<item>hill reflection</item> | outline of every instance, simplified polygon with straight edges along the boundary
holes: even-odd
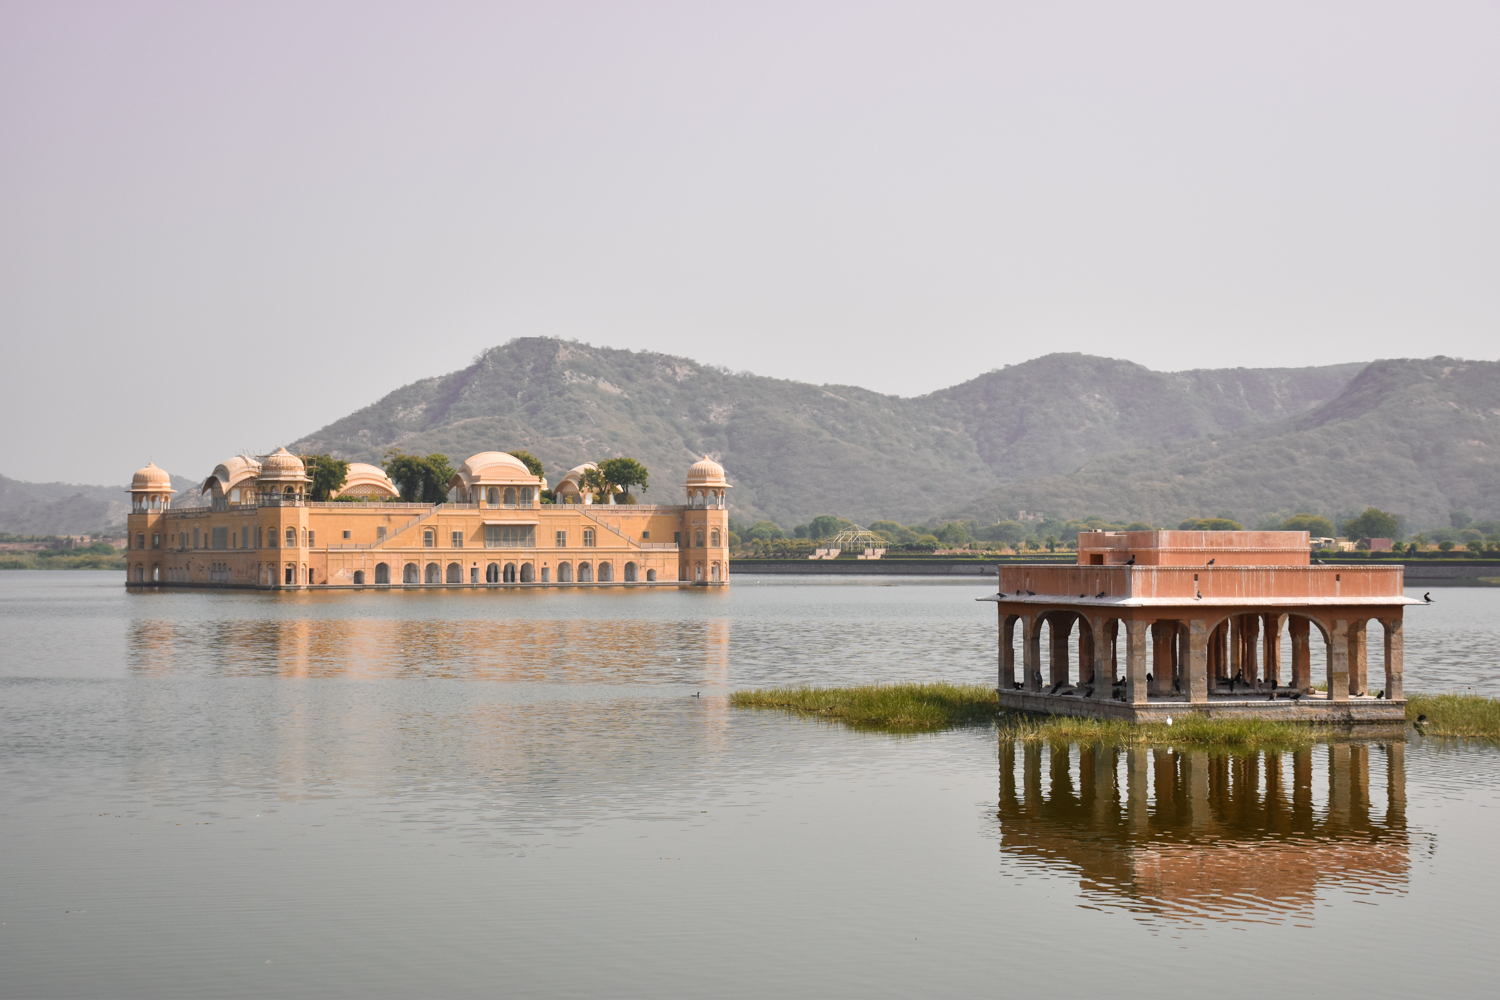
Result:
[[[1409,869],[1404,744],[1330,744],[1288,753],[1211,754],[1207,752],[1001,741],[999,817],[1002,852],[1026,864],[1055,873],[1060,867],[1075,873],[1089,901],[1175,921],[1239,920],[1308,921],[1320,889],[1335,887],[1370,896],[1404,891]],[[1384,788],[1383,803],[1372,803],[1372,755],[1377,789]]]

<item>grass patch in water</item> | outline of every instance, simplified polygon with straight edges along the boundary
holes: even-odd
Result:
[[[992,688],[982,685],[958,685],[943,683],[918,684],[868,685],[836,688],[814,687],[786,687],[733,692],[729,704],[742,708],[774,709],[835,720],[855,727],[901,732],[933,731],[955,726],[991,722],[998,711],[998,697]]]
[[[1500,700],[1477,695],[1449,694],[1407,694],[1406,717],[1408,722],[1416,723],[1419,717],[1425,715],[1427,720],[1419,727],[1425,735],[1473,738],[1500,739]]]
[[[1328,734],[1308,725],[1257,719],[1213,718],[1190,714],[1174,719],[1172,723],[1133,723],[1128,721],[1012,713],[1005,713],[997,723],[1002,736],[1012,739],[1062,740],[1073,742],[1102,742],[1120,745],[1168,745],[1226,749],[1269,749],[1307,745]]]

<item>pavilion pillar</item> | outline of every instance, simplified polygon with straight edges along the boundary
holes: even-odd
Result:
[[[1041,778],[1041,742],[1033,740],[1024,741],[1022,749],[1023,759],[1022,763],[1024,800],[1029,812],[1035,815],[1042,805]]]
[[[1348,832],[1351,815],[1351,777],[1350,744],[1334,742],[1328,745],[1329,757],[1329,781],[1327,817],[1329,826],[1334,833]]]
[[[1242,669],[1245,682],[1254,685],[1260,678],[1258,666],[1257,645],[1260,629],[1260,616],[1253,614],[1241,615],[1242,655]]]
[[[1190,694],[1189,667],[1192,660],[1192,650],[1190,622],[1178,621],[1175,635],[1176,643],[1176,652],[1174,668],[1174,693]]]
[[[1025,691],[1034,693],[1041,691],[1040,656],[1040,621],[1037,615],[1021,616],[1023,656],[1023,685]]]
[[[999,624],[1000,642],[998,670],[998,685],[1001,691],[1013,691],[1015,687],[1015,655],[1014,648],[1015,628],[1018,616],[1006,614],[1003,609],[998,609],[1000,619]]]
[[[1151,624],[1150,631],[1152,650],[1152,660],[1148,683],[1148,692],[1153,695],[1165,694],[1170,688],[1168,677],[1170,673],[1170,649],[1166,636],[1168,623],[1164,621],[1156,621]]]
[[[1015,775],[1016,753],[1016,740],[1010,739],[1001,739],[998,745],[1000,789],[1000,802],[1016,802],[1016,784]]]
[[[1294,690],[1306,693],[1311,689],[1311,667],[1310,622],[1307,618],[1298,616],[1289,616],[1288,626],[1291,643],[1292,662],[1289,684]]]
[[[1241,615],[1234,615],[1229,618],[1228,633],[1229,658],[1227,665],[1227,676],[1243,680],[1244,640],[1244,634]]]
[[[1354,619],[1349,622],[1348,640],[1349,650],[1350,696],[1362,696],[1367,694],[1367,619]]]
[[[1106,630],[1108,649],[1108,670],[1111,682],[1119,676],[1119,669],[1117,649],[1118,632],[1120,620],[1112,618],[1107,621]]]
[[[1094,670],[1093,679],[1094,688],[1092,697],[1097,700],[1108,700],[1112,698],[1115,671],[1114,658],[1114,634],[1118,623],[1116,619],[1092,618],[1090,622],[1093,635],[1100,637],[1107,646],[1102,651],[1097,644],[1092,645]]]
[[[1053,614],[1049,622],[1050,655],[1049,660],[1049,684],[1055,687],[1068,684],[1069,675],[1069,639],[1073,624],[1072,620],[1060,621],[1064,616],[1060,614]]]
[[[1280,655],[1281,637],[1281,614],[1270,613],[1263,616],[1264,628],[1264,678],[1273,684],[1279,683],[1281,679],[1281,659]]]
[[[1369,830],[1371,805],[1369,783],[1369,743],[1350,743],[1349,747],[1350,757],[1350,821],[1353,828],[1361,830]]]
[[[1093,622],[1079,615],[1079,641],[1078,686],[1093,684],[1095,680],[1095,648]]]
[[[1401,618],[1383,620],[1384,637],[1385,699],[1404,700],[1403,681],[1403,623]]]
[[[1209,644],[1209,631],[1204,620],[1190,620],[1186,633],[1189,651],[1186,660],[1186,687],[1190,702],[1200,704],[1208,702],[1209,689],[1208,662]]]
[[[1345,702],[1349,697],[1349,645],[1348,622],[1344,619],[1336,619],[1333,623],[1328,644],[1327,667],[1328,697],[1330,701]]]
[[[1127,631],[1126,701],[1133,705],[1145,704],[1148,700],[1146,675],[1148,671],[1147,651],[1149,622],[1141,621],[1127,621],[1126,625]]]
[[[1190,826],[1195,831],[1203,831],[1207,826],[1211,817],[1209,787],[1209,755],[1202,750],[1179,754],[1183,771],[1183,797]]]

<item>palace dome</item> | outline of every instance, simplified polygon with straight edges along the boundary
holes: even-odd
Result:
[[[400,494],[383,469],[366,463],[349,463],[344,485],[333,496],[379,496],[387,498],[396,498]]]
[[[170,490],[171,476],[164,470],[155,466],[153,462],[149,462],[147,466],[135,472],[132,478],[132,491],[150,490],[155,491]]]
[[[704,456],[702,460],[691,466],[687,475],[687,484],[691,486],[728,486],[723,467],[708,456]]]
[[[304,463],[296,456],[282,447],[262,461],[259,478],[262,482],[279,481],[307,481]]]
[[[457,475],[468,483],[480,478],[487,480],[514,480],[518,478],[535,483],[536,478],[521,460],[512,455],[502,452],[485,452],[469,457],[457,471]]]

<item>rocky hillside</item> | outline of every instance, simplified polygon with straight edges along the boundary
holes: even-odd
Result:
[[[0,532],[21,535],[94,534],[113,528],[123,528],[129,509],[127,486],[100,486],[57,483],[28,483],[0,476]],[[174,477],[174,487],[181,491],[190,488],[189,482]]]
[[[1301,413],[1336,396],[1363,366],[1354,364],[1317,368],[1157,373],[1129,362],[1062,353],[990,372],[960,385],[916,399],[888,396],[855,387],[803,383],[732,372],[673,356],[593,347],[550,339],[528,337],[492,349],[461,371],[409,385],[295,443],[293,450],[333,452],[350,459],[377,461],[389,448],[445,453],[457,460],[481,450],[525,448],[538,455],[552,475],[589,460],[627,453],[645,462],[656,477],[647,498],[675,498],[679,475],[700,455],[709,453],[727,466],[739,515],[793,524],[828,511],[863,521],[879,518],[925,520],[1001,484],[1072,472],[1095,456],[1219,435]]]
[[[1017,509],[1046,510],[1067,517],[1091,516],[1169,524],[1185,517],[1226,513],[1249,525],[1301,510],[1339,516],[1373,505],[1402,515],[1410,530],[1447,525],[1449,512],[1459,508],[1478,518],[1500,517],[1500,363],[1440,359],[1379,361],[1366,366],[1338,395],[1299,414],[1242,428],[1233,433],[1206,435],[1093,458],[1070,474],[1005,485],[946,512],[948,517],[989,522],[1014,515]]]

